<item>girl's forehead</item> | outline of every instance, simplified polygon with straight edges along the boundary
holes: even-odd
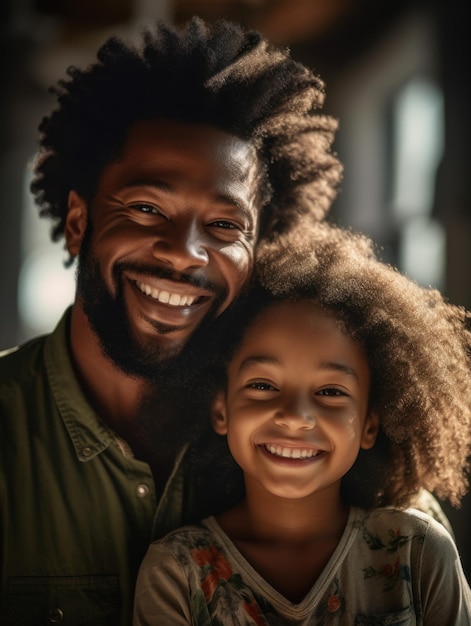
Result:
[[[340,318],[332,312],[324,309],[313,299],[305,298],[299,299],[289,299],[278,301],[271,303],[256,316],[249,325],[247,329],[249,331],[251,327],[272,325],[289,326],[291,322],[296,322],[300,324],[314,325],[323,321],[328,321],[340,324]]]
[[[334,313],[322,309],[316,301],[306,298],[293,300],[289,299],[270,303],[250,321],[240,341],[238,353],[241,349],[255,344],[259,345],[263,342],[274,342],[279,343],[283,341],[305,339],[306,347],[311,346],[319,335],[343,337],[346,341],[352,341],[345,332],[343,324]]]
[[[259,314],[249,326],[230,364],[229,371],[234,374],[240,370],[242,363],[272,363],[285,370],[308,372],[333,370],[355,372],[358,379],[363,381],[367,387],[370,376],[370,370],[367,357],[359,343],[351,338],[345,331],[343,323],[335,313],[323,309],[315,301],[307,299],[282,301],[271,304]]]
[[[242,348],[255,342],[259,343],[263,340],[280,342],[283,338],[298,338],[305,339],[306,348],[315,346],[320,336],[328,338],[340,346],[347,345],[360,352],[367,358],[362,343],[354,334],[355,330],[349,326],[341,313],[324,308],[315,299],[307,297],[301,297],[270,302],[249,322],[242,335],[237,352]]]

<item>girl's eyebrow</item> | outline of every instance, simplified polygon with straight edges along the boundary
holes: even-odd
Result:
[[[330,362],[325,362],[321,363],[321,369],[329,370],[333,370],[353,377],[359,383],[359,377],[355,369],[349,366],[344,363],[338,362],[334,362],[328,361]]]
[[[320,369],[325,370],[332,370],[352,377],[359,383],[359,377],[355,369],[344,363],[333,361],[325,361],[320,364]],[[274,357],[266,355],[254,355],[249,357],[248,357],[242,361],[238,369],[239,373],[240,373],[258,364],[268,363],[271,364],[280,364],[280,361]]]
[[[281,362],[274,357],[266,355],[253,355],[243,360],[239,366],[238,371],[240,373],[258,364],[268,363],[273,364],[278,364]]]

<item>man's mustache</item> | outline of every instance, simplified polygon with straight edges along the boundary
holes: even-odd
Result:
[[[176,272],[165,268],[135,263],[123,263],[116,264],[113,272],[115,280],[119,283],[123,273],[127,271],[139,273],[144,276],[148,276],[151,278],[165,279],[176,282],[182,283],[209,291],[217,295],[221,295],[221,287],[216,284],[212,281],[203,276]]]

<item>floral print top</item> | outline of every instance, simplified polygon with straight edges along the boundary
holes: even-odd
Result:
[[[296,604],[289,601],[273,588],[252,568],[212,517],[205,519],[198,525],[184,527],[151,544],[139,573],[133,626],[177,626],[181,625],[216,626],[389,626],[415,625],[436,626],[471,626],[471,592],[462,569],[459,556],[452,538],[443,526],[425,513],[410,509],[403,511],[386,508],[367,512],[352,506],[343,536],[323,572],[304,599]]]

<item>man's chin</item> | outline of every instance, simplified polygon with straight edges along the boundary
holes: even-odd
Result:
[[[188,344],[188,339],[184,340],[171,339],[168,334],[163,342],[160,336],[158,342],[147,337],[146,340],[135,340],[135,348],[141,356],[141,360],[147,363],[150,370],[154,367],[159,369],[167,365],[171,365],[183,355]]]
[[[105,355],[118,368],[125,374],[134,378],[138,378],[150,381],[154,381],[159,378],[166,372],[174,371],[177,362],[184,351],[184,346],[172,343],[164,347],[159,343],[154,345],[153,343],[148,341],[141,343],[134,341],[130,341],[126,347],[122,343],[105,345],[102,342],[102,348]]]
[[[198,329],[191,335],[170,332],[154,335],[139,335],[131,332],[125,333],[119,339],[101,336],[100,341],[104,354],[120,369],[127,375],[136,378],[140,378],[154,383],[179,379],[183,376],[187,378],[189,371],[193,371],[203,361],[208,350],[208,339],[205,333]]]

